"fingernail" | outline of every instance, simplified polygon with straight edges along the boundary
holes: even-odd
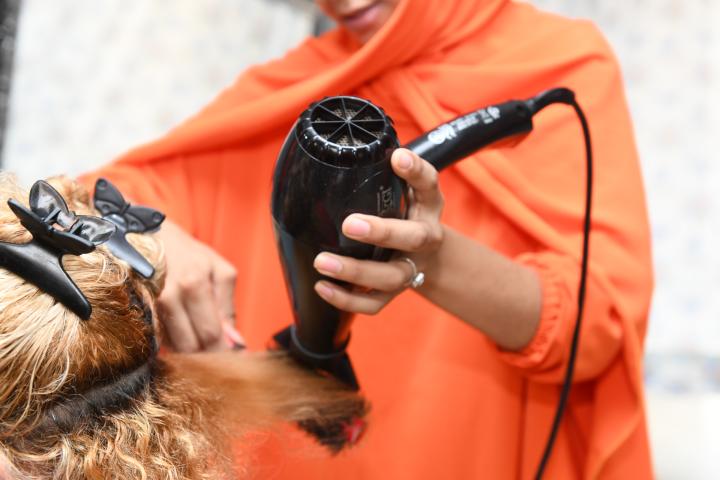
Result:
[[[331,288],[322,283],[318,283],[315,287],[318,294],[322,297],[326,299],[332,298],[334,292]]]
[[[351,218],[345,222],[345,232],[349,235],[357,237],[364,237],[368,235],[370,231],[370,224],[363,220],[356,218]]]
[[[316,257],[315,262],[315,266],[318,270],[323,272],[335,274],[340,273],[342,266],[341,262],[329,255],[321,254]]]
[[[235,350],[245,348],[245,341],[241,334],[231,325],[227,322],[223,322],[222,325],[226,340],[231,348]]]
[[[403,169],[405,170],[409,169],[412,165],[413,161],[413,159],[410,153],[406,151],[401,151],[399,155],[398,162],[398,166]]]

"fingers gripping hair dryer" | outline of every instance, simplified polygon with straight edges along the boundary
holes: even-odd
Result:
[[[391,153],[399,144],[392,121],[380,108],[361,98],[342,96],[326,98],[313,104],[301,115],[285,141],[276,165],[273,179],[272,212],[277,242],[295,317],[294,324],[274,336],[275,340],[298,360],[310,367],[338,378],[352,388],[359,388],[350,360],[345,350],[349,341],[352,314],[335,309],[315,293],[314,284],[323,277],[313,267],[314,257],[322,251],[363,259],[387,260],[393,252],[349,239],[341,233],[342,221],[353,212],[385,217],[406,218],[408,202],[408,186],[393,173],[390,162]],[[557,87],[527,100],[511,101],[477,110],[441,125],[405,146],[441,170],[493,142],[532,131],[532,116],[550,104],[560,103],[573,106],[581,125],[585,142],[586,166],[586,185],[581,268],[578,295],[578,307],[567,367],[553,423],[535,478],[542,479],[558,432],[571,387],[583,314],[587,279],[592,193],[592,149],[588,123],[571,90]]]
[[[393,173],[389,158],[399,144],[392,120],[377,106],[362,98],[342,96],[326,98],[311,105],[299,118],[286,140],[277,161],[273,178],[272,211],[277,243],[295,318],[294,324],[276,335],[275,340],[304,364],[332,375],[357,390],[358,382],[345,350],[350,338],[351,313],[338,310],[320,298],[314,290],[314,284],[323,277],[313,267],[314,258],[322,251],[363,259],[388,260],[392,251],[355,241],[344,236],[341,231],[342,220],[354,212],[384,217],[406,218],[408,203],[408,188],[404,181]],[[554,89],[529,100],[508,102],[480,109],[441,125],[406,145],[440,170],[493,142],[532,130],[532,116],[549,103],[572,103],[574,96],[571,90]]]

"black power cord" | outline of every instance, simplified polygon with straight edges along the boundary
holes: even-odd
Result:
[[[573,380],[586,294],[591,218],[593,175],[592,146],[588,123],[584,113],[571,90],[563,88],[558,88],[542,93],[529,102],[534,113],[551,104],[560,103],[572,106],[576,113],[581,124],[584,138],[586,157],[586,185],[581,268],[578,296],[578,309],[570,349],[570,353],[560,396],[552,426],[543,454],[535,475],[535,480],[541,480],[547,466],[562,421]]]

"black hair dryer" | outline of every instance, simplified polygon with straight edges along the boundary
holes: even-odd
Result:
[[[277,243],[294,314],[294,324],[274,336],[275,340],[302,363],[336,377],[356,390],[359,385],[345,350],[350,338],[351,313],[338,310],[319,297],[314,290],[315,283],[323,277],[313,267],[314,258],[322,251],[363,259],[388,260],[392,251],[351,240],[341,233],[341,224],[353,212],[385,217],[406,218],[408,185],[391,171],[390,156],[399,144],[392,120],[378,106],[358,97],[341,96],[326,98],[311,105],[299,118],[285,142],[276,165],[273,179],[272,212]],[[405,146],[432,163],[439,170],[497,140],[531,131],[533,114],[550,103],[567,103],[567,94],[572,100],[572,91],[557,88],[526,101],[512,101],[480,109],[439,126]]]

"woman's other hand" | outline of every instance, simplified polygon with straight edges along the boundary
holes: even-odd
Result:
[[[167,262],[167,274],[165,286],[159,298],[160,320],[170,347],[181,352],[194,352],[204,350],[223,350],[244,342],[234,329],[234,292],[236,276],[235,268],[226,260],[208,246],[197,240],[171,221],[166,220],[158,235],[164,244]]]
[[[417,271],[422,271],[430,263],[443,242],[444,230],[440,222],[444,201],[438,186],[438,172],[433,166],[407,149],[397,149],[392,156],[391,161],[394,172],[411,186],[411,201],[407,220],[382,218],[368,215],[354,214],[347,217],[343,223],[343,233],[349,238],[398,251],[397,257],[388,262],[360,260],[324,252],[315,257],[314,267],[323,275],[361,287],[350,290],[328,281],[318,281],[315,286],[316,292],[325,300],[341,310],[367,314],[376,314],[399,293],[406,288],[414,273],[411,265],[403,257],[411,259],[417,267]]]

